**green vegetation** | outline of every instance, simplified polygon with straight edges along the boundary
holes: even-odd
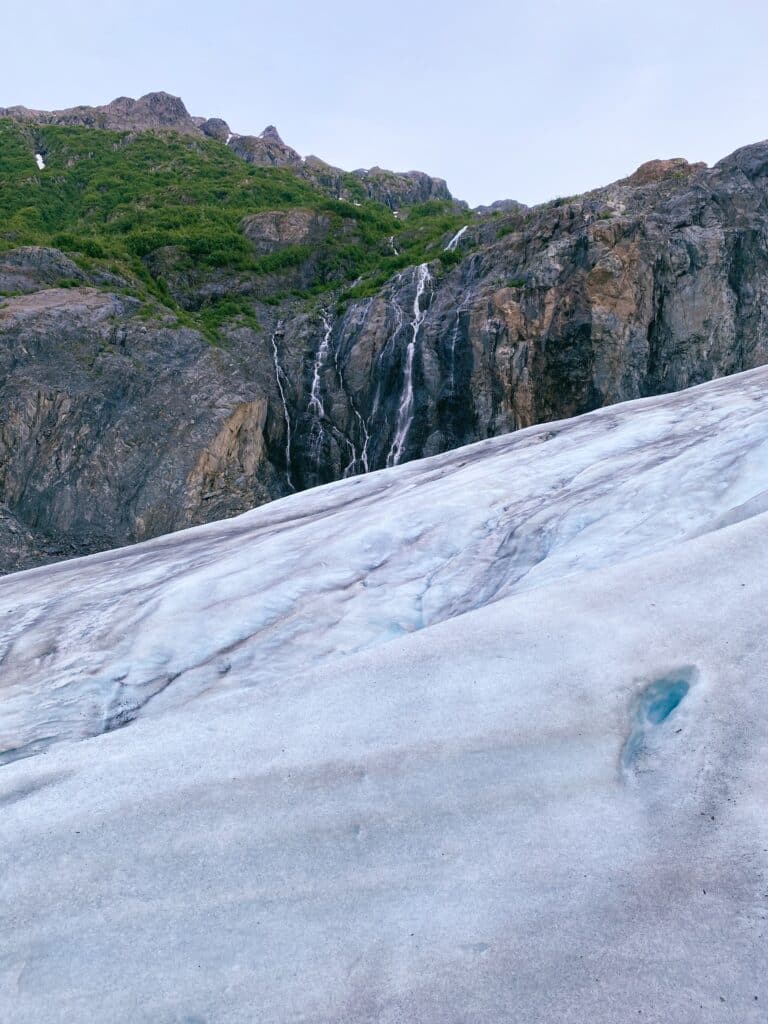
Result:
[[[250,167],[217,140],[166,134],[115,132],[74,127],[24,125],[0,119],[0,250],[25,245],[49,245],[67,252],[87,271],[108,271],[121,277],[129,291],[154,306],[158,303],[213,336],[230,319],[253,322],[253,305],[242,293],[274,302],[288,292],[309,296],[347,285],[346,298],[371,293],[399,269],[440,256],[447,267],[454,254],[441,254],[443,239],[467,218],[444,202],[430,202],[404,210],[399,219],[384,205],[366,200],[362,184],[350,176],[361,197],[352,203],[338,201],[284,169]],[[323,214],[331,226],[324,243],[314,246],[296,245],[259,257],[240,228],[244,218],[257,212],[304,208]],[[188,301],[179,294],[179,280],[194,281],[211,274],[231,284],[231,294],[211,301]],[[35,152],[44,154],[46,170],[37,170]],[[302,284],[291,287],[291,270]],[[188,307],[184,318],[178,301]]]

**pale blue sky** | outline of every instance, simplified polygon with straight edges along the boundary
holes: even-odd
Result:
[[[399,170],[418,168],[446,178],[454,194],[475,204],[509,197],[530,203],[577,192],[623,177],[647,158],[676,156],[713,162],[737,147],[768,136],[768,3],[667,0],[503,3],[480,0],[467,4],[330,0],[324,4],[279,0],[269,4],[242,0],[168,2],[145,0],[39,0],[4,11],[0,106],[18,103],[45,108],[106,102],[115,97],[163,89],[182,96],[192,114],[223,116],[237,133],[255,133],[274,122],[290,145],[348,169],[376,164]]]

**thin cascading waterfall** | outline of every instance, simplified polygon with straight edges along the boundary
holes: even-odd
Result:
[[[461,317],[463,313],[467,312],[467,308],[466,304],[471,293],[467,292],[456,311],[456,317],[450,337],[449,356],[449,394],[453,397],[456,393],[456,346],[458,338],[458,334],[461,324]]]
[[[343,479],[353,475],[359,464],[362,468],[362,473],[370,472],[369,457],[370,434],[365,420],[357,407],[351,394],[347,393],[351,409],[360,427],[363,439],[363,444],[359,455],[356,447],[346,436],[345,439],[350,449],[351,460],[342,472]],[[336,357],[336,363],[339,379],[344,387],[342,375]]]
[[[406,351],[403,388],[397,415],[395,434],[386,462],[387,468],[398,464],[404,452],[408,434],[414,418],[414,404],[413,369],[417,341],[421,327],[426,315],[426,310],[421,310],[421,300],[431,279],[428,264],[424,263],[416,267],[416,288],[413,306],[413,318],[410,323],[411,335]]]
[[[342,479],[346,478],[354,474],[354,471],[358,462],[357,450],[353,442],[345,435],[341,433],[340,438],[346,445],[348,449],[349,461],[342,471]]]
[[[392,306],[396,320],[394,329],[388,337],[378,355],[376,363],[376,373],[377,383],[371,408],[370,421],[374,423],[381,401],[382,364],[385,353],[390,345],[394,342],[404,325],[404,319],[403,312],[399,305],[393,302]],[[404,275],[401,271],[395,278],[395,295],[396,288],[402,281]]]
[[[295,491],[291,471],[291,453],[292,433],[290,416],[285,392],[284,381],[287,382],[287,378],[280,364],[277,343],[277,337],[282,334],[283,322],[279,321],[271,337],[276,380],[278,389],[282,404],[286,429],[285,457],[286,465],[286,476],[289,487]]]
[[[322,312],[323,338],[317,352],[314,364],[308,409],[313,421],[310,433],[309,444],[310,454],[315,464],[315,471],[319,472],[322,453],[322,441],[327,421],[326,411],[322,397],[322,370],[331,352],[335,371],[343,391],[347,393],[336,348],[332,343],[333,324],[327,312]],[[370,438],[366,423],[356,406],[352,397],[347,395],[353,413],[360,427],[364,440],[362,451],[359,456],[354,442],[344,433],[338,430],[333,424],[329,424],[329,429],[340,444],[346,446],[349,461],[342,471],[342,477],[346,478],[354,473],[359,464],[365,473],[369,471],[368,449]]]
[[[360,427],[363,439],[363,446],[359,455],[355,446],[347,437],[345,439],[350,449],[350,461],[343,471],[341,475],[345,478],[353,475],[358,465],[362,467],[363,474],[370,472],[369,455],[370,435],[366,421],[360,412],[351,393],[347,388],[341,366],[337,347],[333,346],[334,365],[342,390],[347,397],[352,411]],[[360,330],[364,325],[369,311],[373,303],[373,299],[369,299],[365,307],[360,324]]]
[[[326,362],[331,344],[333,324],[324,311],[321,315],[324,333],[315,357],[309,402],[308,411],[312,419],[309,442],[310,454],[315,463],[316,469],[319,469],[322,449],[322,441],[324,429],[323,424],[326,417],[321,391],[321,375],[323,366]]]
[[[456,249],[461,238],[468,229],[469,225],[465,225],[454,235],[445,247],[445,251],[450,252]]]

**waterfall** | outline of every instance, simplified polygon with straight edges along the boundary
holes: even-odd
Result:
[[[403,311],[399,305],[392,300],[391,304],[396,320],[395,327],[377,356],[376,365],[376,376],[377,382],[371,407],[370,422],[374,422],[381,400],[382,361],[388,348],[395,340],[404,325]],[[405,275],[403,271],[396,275],[393,295],[397,293],[397,288]]]
[[[368,473],[370,468],[369,466],[368,451],[370,440],[370,435],[365,420],[359,411],[350,394],[349,399],[352,410],[360,426],[364,438],[363,447],[359,457],[355,446],[349,441],[352,454],[352,458],[350,462],[344,470],[342,475],[346,478],[351,475],[357,464],[360,463],[364,473]]]
[[[42,170],[45,169],[46,165],[44,161],[43,157],[40,153],[36,153],[35,158],[37,163],[38,169]]]
[[[406,350],[403,389],[397,415],[395,434],[386,462],[387,467],[398,464],[404,452],[407,436],[413,421],[414,413],[413,367],[417,340],[426,312],[421,310],[421,299],[431,279],[427,263],[423,263],[416,268],[416,288],[413,306],[413,318],[410,323],[411,337]]]
[[[343,391],[346,391],[336,348],[331,343],[333,324],[327,312],[321,312],[324,333],[323,338],[318,348],[314,364],[308,408],[309,413],[313,420],[309,440],[309,450],[318,472],[322,451],[321,446],[324,429],[324,422],[327,418],[321,391],[322,368],[326,364],[330,351],[333,355],[334,367]],[[347,446],[350,460],[342,472],[343,477],[351,476],[359,462],[365,473],[369,471],[368,449],[370,437],[365,420],[357,408],[351,395],[347,395],[351,409],[359,424],[364,440],[362,451],[359,456],[356,446],[351,439],[332,425],[331,429],[336,437]]]
[[[319,466],[323,433],[323,422],[326,417],[325,410],[321,395],[321,372],[328,355],[333,326],[326,313],[322,312],[322,317],[324,336],[318,348],[314,364],[308,411],[313,419],[309,441],[310,452],[315,461],[316,467]]]
[[[334,364],[339,382],[343,392],[347,397],[352,411],[361,429],[363,437],[363,447],[359,456],[353,443],[345,436],[352,455],[351,460],[343,471],[342,475],[345,479],[352,474],[356,466],[360,464],[364,473],[368,473],[370,469],[368,454],[370,441],[370,435],[366,421],[358,409],[351,392],[347,389],[339,360],[339,353],[334,345],[333,350]],[[373,300],[369,298],[362,317],[361,326],[365,324],[366,317],[371,307]]]
[[[454,251],[457,247],[460,240],[467,230],[469,225],[465,225],[454,235],[445,247],[445,251]]]
[[[466,305],[471,292],[467,292],[456,311],[456,316],[450,338],[450,381],[449,394],[453,396],[456,392],[455,369],[456,344],[458,339],[458,334],[461,324],[461,314],[468,311]]]
[[[286,428],[285,458],[286,462],[286,476],[289,487],[294,490],[294,486],[291,473],[291,423],[283,381],[288,379],[280,365],[277,344],[278,334],[282,334],[283,321],[279,321],[271,337],[276,380],[282,404]]]

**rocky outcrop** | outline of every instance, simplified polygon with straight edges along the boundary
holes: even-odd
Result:
[[[302,158],[295,150],[285,144],[274,126],[269,126],[258,136],[241,136],[237,135],[228,140],[230,149],[248,163],[258,166],[282,167],[294,169],[300,169],[303,163]]]
[[[299,171],[302,177],[336,198],[351,202],[367,199],[382,203],[393,210],[431,200],[451,200],[452,196],[445,181],[417,171],[397,173],[377,167],[346,172],[330,165],[314,156],[308,156]]]
[[[247,218],[242,225],[243,232],[252,244],[257,255],[266,255],[294,245],[320,244],[327,238],[331,225],[330,217],[311,210],[296,208],[288,210],[263,212]]]
[[[527,209],[526,205],[515,200],[511,199],[497,200],[489,205],[481,205],[473,208],[473,212],[477,214],[497,214],[522,211]]]
[[[137,303],[71,267],[60,253],[30,249],[2,254],[0,271],[14,296],[0,301],[0,502],[18,531],[0,530],[6,569],[34,560],[121,544],[229,515],[300,488],[431,454],[472,441],[637,397],[667,392],[768,362],[768,142],[742,149],[710,169],[666,164],[575,199],[469,217],[452,259],[404,269],[369,298],[339,304],[339,294],[252,304],[261,329],[233,325],[219,349],[174,322],[143,321]],[[313,244],[328,229],[321,215],[299,210],[250,217],[243,227],[259,253]],[[216,278],[211,287],[236,288],[238,282]],[[70,287],[53,287],[61,274]]]
[[[35,292],[45,287],[85,283],[86,276],[73,260],[57,250],[44,247],[21,247],[7,252],[0,252],[0,295],[9,295]]]
[[[201,131],[207,136],[221,142],[227,143],[231,139],[232,135],[228,123],[222,119],[218,118],[209,118],[211,119],[202,120],[199,126]]]
[[[377,167],[367,170],[357,170],[351,173],[362,183],[368,198],[383,203],[393,209],[432,200],[448,200],[452,198],[445,181],[418,171],[411,171],[398,174]]]
[[[665,160],[651,160],[641,165],[633,174],[622,181],[630,185],[645,185],[671,178],[684,178],[698,170],[706,169],[707,165],[701,162],[693,164],[682,158],[674,158]]]
[[[137,100],[129,97],[120,97],[107,104],[99,106],[79,106],[56,111],[39,111],[20,106],[0,108],[0,116],[33,124],[52,124],[112,130],[170,130],[195,135],[201,130],[197,119],[191,117],[181,99],[164,92],[152,92]]]

